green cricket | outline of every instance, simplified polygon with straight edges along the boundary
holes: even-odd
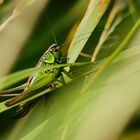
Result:
[[[40,88],[47,85],[48,87],[53,88],[55,87],[55,83],[54,83],[57,79],[59,77],[63,75],[61,75],[62,69],[60,68],[53,68],[51,69],[47,69],[34,74],[29,77],[25,86],[24,91],[15,97],[9,100],[5,103],[6,106],[10,106],[19,102],[29,95],[28,92],[29,90],[30,92],[34,90],[36,89],[32,88],[32,85],[39,85]],[[66,63],[66,57],[63,56],[60,49],[60,45],[59,47],[57,44],[52,44],[42,56],[39,61],[37,65],[37,67],[40,67],[53,65],[62,64]]]
[[[23,92],[18,95],[15,97],[9,100],[4,104],[7,106],[11,106],[19,102],[25,98],[30,95],[29,93],[39,88],[46,86],[48,86],[48,88],[55,88],[55,83],[60,76],[62,80],[62,68],[52,68],[50,69],[46,69],[43,71],[41,71],[30,76],[27,81],[24,88]],[[48,15],[46,15],[47,21],[54,40],[55,42],[55,44],[52,44],[41,57],[38,62],[36,67],[53,66],[53,65],[62,64],[66,63],[67,58],[62,55],[60,48],[61,47],[57,45],[57,41],[54,33],[52,29],[51,24],[49,20]],[[21,105],[23,104],[19,105],[20,110],[24,109],[25,108],[21,106],[29,106],[27,105]],[[34,86],[35,84],[37,88],[34,88]],[[63,80],[62,82],[64,82]]]

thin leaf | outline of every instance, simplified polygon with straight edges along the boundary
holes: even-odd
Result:
[[[115,27],[119,24],[121,20],[119,19],[117,20],[115,24],[113,24],[113,26],[112,24],[114,20],[116,17],[116,16],[118,13],[122,8],[123,6],[124,8],[124,3],[120,2],[121,1],[116,1],[116,2],[110,13],[105,26],[104,29],[104,30],[101,35],[97,45],[94,52],[93,53],[91,61],[93,61],[91,62],[95,61],[98,54],[103,44],[109,36],[115,29]],[[105,30],[108,29],[109,29],[110,27],[110,30]],[[111,24],[112,26],[111,28]]]
[[[73,38],[78,37],[76,36],[80,36],[76,39],[72,40],[70,47],[68,51],[68,53],[69,63],[74,62],[75,62],[75,61],[79,55],[81,51],[85,45],[93,30],[94,30],[101,18],[104,13],[109,5],[110,1],[111,0],[104,0],[106,1],[99,0],[93,1],[95,0],[91,0],[89,4],[86,12],[79,26],[78,27],[76,32]],[[80,35],[85,33],[89,33],[83,37],[87,39],[82,40]],[[75,42],[77,42],[78,42],[76,45]],[[79,43],[78,40],[80,40],[82,41],[79,41]]]

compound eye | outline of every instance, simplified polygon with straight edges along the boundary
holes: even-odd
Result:
[[[53,56],[58,60],[62,60],[61,59],[62,56],[60,52],[53,52]]]
[[[52,63],[56,60],[55,59],[52,53],[50,52],[49,52],[44,56],[43,61],[47,63]]]

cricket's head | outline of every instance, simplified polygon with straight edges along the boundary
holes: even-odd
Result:
[[[55,62],[60,63],[61,63],[62,57],[63,57],[61,51],[60,50],[60,46],[56,45],[58,44],[54,44],[50,46],[43,56],[43,61],[50,64]]]

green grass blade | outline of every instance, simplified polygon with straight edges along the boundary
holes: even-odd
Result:
[[[102,0],[97,0],[95,1],[91,0],[88,7],[86,12],[79,26],[78,27],[76,32],[73,38],[74,38],[78,36],[79,36],[77,39],[73,39],[71,43],[70,47],[68,51],[68,56],[67,56],[69,59],[69,63],[75,62],[75,61],[79,55],[81,51],[85,45],[92,32],[95,28],[103,15],[109,5],[110,1],[111,0],[100,1]],[[79,35],[83,34],[85,33],[89,33],[84,36],[84,38],[86,39],[82,40],[82,36]],[[79,39],[79,43],[78,41]]]

